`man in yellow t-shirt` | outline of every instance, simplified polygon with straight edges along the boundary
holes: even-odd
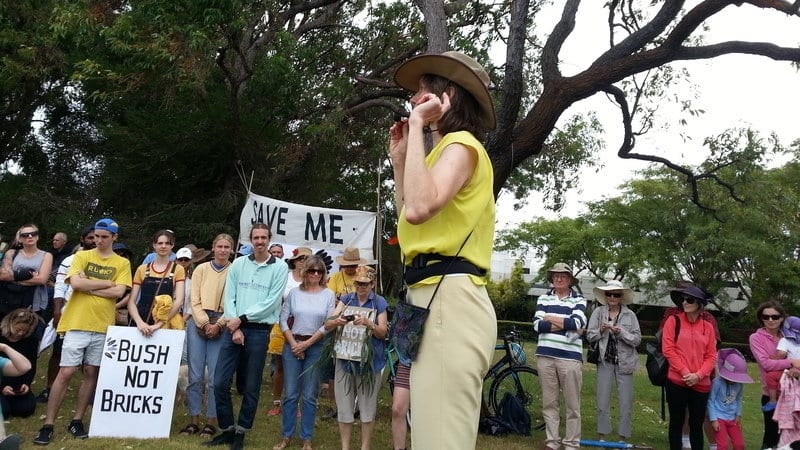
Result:
[[[82,422],[82,417],[94,393],[107,329],[115,320],[115,303],[131,286],[131,270],[129,261],[114,253],[112,246],[117,237],[119,225],[111,219],[102,219],[95,223],[95,248],[76,253],[65,280],[72,287],[73,292],[59,322],[57,332],[64,335],[60,369],[51,389],[44,424],[34,440],[34,444],[45,445],[51,441],[53,434],[53,425],[70,380],[82,365],[84,377],[81,385],[73,418],[67,427],[70,434],[75,438],[86,439],[88,435]]]
[[[344,294],[355,292],[353,278],[359,265],[363,265],[368,263],[368,261],[360,257],[360,253],[358,248],[351,247],[347,247],[341,256],[336,257],[336,261],[340,267],[340,271],[331,276],[327,284],[328,288],[335,293],[337,300]]]

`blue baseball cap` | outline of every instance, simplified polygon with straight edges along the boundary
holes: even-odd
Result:
[[[107,231],[113,234],[117,234],[119,230],[119,226],[113,219],[109,218],[104,218],[96,222],[94,226],[95,230],[100,230]]]
[[[249,255],[253,253],[253,249],[252,245],[248,244],[243,244],[240,248],[238,252],[241,255],[245,256]]]

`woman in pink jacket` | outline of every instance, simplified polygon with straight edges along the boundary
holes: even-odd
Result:
[[[669,294],[675,303],[682,306],[683,311],[666,319],[663,326],[661,346],[663,353],[669,364],[666,389],[670,417],[668,431],[670,450],[682,450],[682,429],[688,409],[691,450],[703,450],[703,424],[710,387],[710,375],[713,373],[716,361],[716,335],[713,325],[700,317],[711,295],[702,289],[694,286],[688,286],[681,289],[672,290]]]
[[[776,301],[770,300],[759,305],[756,312],[756,317],[760,327],[749,338],[751,352],[759,367],[761,381],[763,385],[762,398],[762,405],[766,404],[769,400],[766,383],[769,378],[766,373],[770,372],[781,371],[792,368],[792,361],[788,359],[774,359],[778,342],[782,336],[781,327],[786,316],[784,308]],[[778,424],[773,419],[774,410],[767,410],[762,412],[764,417],[764,433],[761,448],[772,448],[777,447],[779,440],[779,433]]]

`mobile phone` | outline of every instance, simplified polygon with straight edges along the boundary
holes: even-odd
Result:
[[[355,319],[355,315],[351,314],[352,315],[344,315],[343,318],[347,321],[353,321]]]

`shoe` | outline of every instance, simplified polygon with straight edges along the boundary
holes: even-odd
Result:
[[[281,406],[278,402],[278,404],[273,404],[273,406],[267,413],[268,416],[276,416],[281,414]]]
[[[85,431],[84,426],[81,420],[73,419],[69,424],[67,428],[68,432],[74,437],[80,439],[84,439],[88,438],[88,433]]]
[[[48,445],[52,439],[54,431],[53,425],[43,425],[38,432],[38,433],[33,442],[36,445]]]
[[[767,403],[760,408],[765,412],[774,411],[776,407],[776,402],[769,402]]]
[[[212,439],[201,444],[203,446],[220,446],[230,444],[232,444],[236,433],[232,430],[222,432]]]
[[[273,446],[272,450],[282,450],[286,448],[290,445],[292,439],[288,437],[284,437],[280,442]]]
[[[303,443],[302,450],[313,450],[313,448],[312,444],[310,440],[304,440]]]
[[[243,442],[244,440],[244,433],[235,433],[233,440],[230,446],[230,450],[240,450],[244,448]]]
[[[16,434],[12,434],[7,436],[0,443],[0,450],[17,450],[20,448],[21,442],[20,436]]]
[[[36,402],[39,403],[47,403],[49,399],[50,388],[44,388],[36,398]]]

